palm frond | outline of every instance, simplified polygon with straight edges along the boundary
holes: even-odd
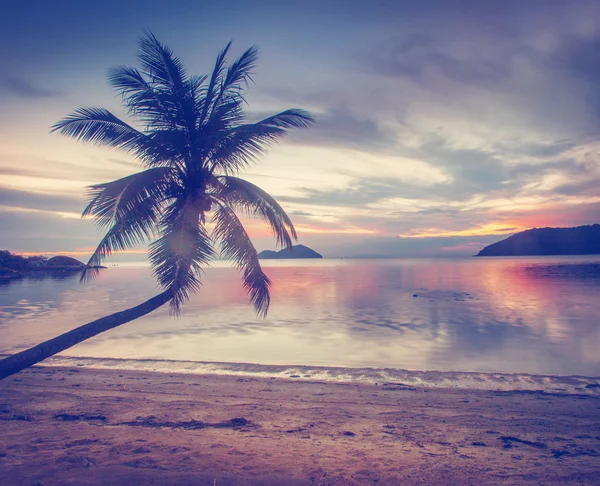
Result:
[[[105,109],[93,107],[89,108],[80,108],[56,123],[51,128],[51,132],[57,131],[66,136],[99,145],[105,145],[110,147],[127,151],[138,157],[148,166],[168,165],[177,155],[172,146],[153,133],[149,135],[140,132]]]
[[[109,257],[112,253],[131,248],[147,240],[159,220],[160,208],[155,205],[145,204],[130,210],[131,215],[118,220],[110,227],[87,262],[86,266],[83,270],[80,279],[81,282],[86,282],[96,277],[99,272],[96,266],[101,265],[104,260]]]
[[[252,71],[256,66],[258,58],[258,49],[255,45],[248,49],[229,67],[222,86],[222,93],[225,94],[229,90],[233,90],[237,91],[243,87],[245,87],[251,79]]]
[[[225,63],[226,57],[232,44],[231,40],[217,57],[213,71],[208,86],[200,99],[200,102],[198,108],[201,113],[198,122],[198,126],[200,127],[206,123],[208,119],[209,111],[213,104],[214,100],[218,93],[223,75],[225,71]]]
[[[202,132],[206,133],[219,134],[234,127],[239,126],[244,120],[244,113],[242,108],[243,98],[229,95],[224,97],[220,103],[212,109],[210,118],[204,126]]]
[[[255,67],[258,56],[258,48],[254,46],[245,51],[225,72],[225,58],[219,58],[217,62],[220,68],[212,73],[215,85],[207,90],[203,105],[203,115],[201,119],[202,132],[207,133],[212,136],[242,123],[244,118],[242,106],[245,100],[241,92],[251,79],[251,71]],[[223,53],[228,51],[231,42]],[[218,76],[214,75],[218,71]]]
[[[266,118],[254,124],[254,125],[266,127],[277,128],[287,130],[295,128],[307,128],[314,124],[314,118],[307,111],[299,109],[289,109]]]
[[[165,167],[182,168],[186,159],[189,155],[189,146],[187,133],[181,130],[161,129],[157,127],[147,135],[147,143],[143,148],[145,149],[141,157],[147,167]]]
[[[175,174],[171,168],[160,167],[145,170],[111,182],[94,185],[88,188],[88,203],[82,214],[83,217],[92,216],[101,227],[110,226],[127,217],[134,217],[136,209],[143,209],[144,205],[164,200],[167,195],[167,190],[174,180]]]
[[[190,293],[198,290],[201,284],[199,276],[202,270],[202,265],[206,265],[214,256],[214,252],[211,239],[204,227],[200,225],[200,213],[192,201],[187,199],[181,199],[174,202],[164,212],[161,222],[161,237],[150,245],[149,257],[155,276],[162,287],[172,293],[171,309],[174,314],[178,314],[182,303],[189,298]]]
[[[81,281],[86,281],[95,277],[98,272],[93,266],[99,265],[114,252],[130,248],[149,239],[155,234],[170,182],[170,169],[158,168],[145,171],[108,183],[91,186],[89,192],[90,200],[82,216],[92,216],[100,226],[109,228],[94,252],[89,259],[81,277]]]
[[[213,232],[213,237],[221,242],[222,256],[232,259],[238,269],[242,270],[242,278],[243,284],[258,315],[262,317],[266,316],[270,303],[270,295],[269,291],[271,282],[262,269],[257,252],[242,224],[232,209],[225,204],[219,204],[214,213],[213,221],[215,225]]]
[[[224,60],[223,58],[222,68],[216,82],[220,85],[217,90],[216,84],[214,91],[217,93],[205,102],[209,103],[205,106],[210,108],[203,120],[204,129],[213,132],[229,128],[235,123],[238,124],[242,122],[243,116],[241,105],[245,100],[241,92],[251,79],[251,71],[255,67],[258,57],[258,48],[254,46],[246,50],[224,73]]]
[[[150,82],[147,81],[138,69],[122,65],[121,65],[109,70],[108,75],[108,83],[121,94],[127,96],[138,94],[151,98],[157,96]]]
[[[154,128],[157,122],[161,126],[170,126],[169,120],[173,117],[170,113],[172,107],[165,98],[164,94],[154,89],[151,82],[148,82],[144,77],[141,72],[134,68],[124,66],[120,66],[110,70],[108,78],[109,84],[121,94],[124,103],[128,110],[131,114],[140,116],[147,126]]]
[[[210,170],[219,169],[228,174],[234,174],[248,166],[273,143],[288,133],[293,128],[307,128],[315,122],[310,114],[302,110],[290,109],[255,123],[242,125],[228,131],[222,138],[210,155]]]
[[[174,55],[170,48],[163,44],[150,32],[145,32],[145,36],[140,41],[140,53],[138,57],[142,65],[142,70],[141,74],[148,78],[148,83],[152,88],[154,95],[160,102],[161,109],[157,111],[153,103],[146,100],[132,99],[137,111],[146,121],[149,128],[159,127],[160,128],[186,132],[188,139],[186,143],[189,147],[192,133],[196,130],[196,123],[200,113],[196,106],[196,97],[191,86],[197,86],[198,78],[190,79],[180,59]]]
[[[139,150],[144,143],[145,135],[124,122],[107,110],[102,108],[88,107],[90,108],[80,108],[53,125],[50,132],[58,131],[63,135],[82,141],[130,150]]]
[[[144,74],[154,83],[174,93],[182,89],[187,81],[187,76],[183,64],[179,58],[175,56],[173,52],[169,47],[161,43],[150,31],[145,31],[143,36],[140,40],[140,51],[138,58],[142,66]]]
[[[207,75],[195,76],[189,76],[188,87],[189,85],[190,94],[195,105],[198,113],[201,113],[202,110],[198,108],[202,102],[203,88],[205,82],[207,78]]]
[[[277,244],[285,248],[291,248],[293,243],[292,238],[297,241],[297,234],[291,220],[284,210],[271,195],[257,186],[245,180],[236,177],[228,176],[219,176],[218,181],[222,184],[218,189],[217,194],[229,203],[232,207],[241,209],[250,215],[258,215],[268,222],[277,240]]]

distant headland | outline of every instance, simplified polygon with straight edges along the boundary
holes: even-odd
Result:
[[[42,256],[37,256],[25,257],[17,255],[5,250],[0,250],[0,278],[18,278],[33,274],[48,274],[50,275],[81,271],[85,266],[85,264],[74,258],[66,256],[56,256],[49,258]],[[106,268],[102,266],[97,266],[93,268]]]
[[[533,256],[556,255],[579,255],[600,254],[600,224],[589,225],[567,228],[535,228],[518,233],[503,240],[487,246],[480,251],[476,256]]]
[[[320,254],[309,248],[301,244],[292,246],[291,250],[285,249],[277,251],[265,250],[260,252],[257,256],[261,259],[295,259],[318,258],[324,258]]]

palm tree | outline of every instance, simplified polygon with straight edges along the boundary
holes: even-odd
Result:
[[[138,117],[144,127],[138,130],[103,108],[80,108],[54,125],[51,130],[73,138],[126,151],[134,155],[145,166],[142,171],[111,182],[94,185],[89,188],[89,201],[82,215],[92,217],[106,232],[82,273],[82,280],[93,278],[103,260],[114,252],[149,241],[149,260],[162,292],[140,305],[91,322],[36,346],[0,361],[0,380],[89,338],[149,313],[168,302],[172,313],[177,315],[183,302],[200,287],[201,269],[215,257],[217,244],[223,256],[232,260],[242,273],[243,284],[258,314],[265,317],[270,303],[270,281],[261,268],[257,253],[237,213],[261,217],[269,224],[279,245],[289,248],[297,237],[292,221],[274,198],[255,185],[236,176],[290,129],[308,127],[314,121],[306,111],[291,109],[253,123],[244,123],[243,89],[247,86],[257,59],[256,46],[247,50],[234,62],[228,65],[226,59],[232,42],[219,54],[211,76],[193,76],[188,74],[180,60],[151,33],[145,33],[140,42],[139,61],[142,69],[120,66],[109,73],[109,82],[118,91],[129,114]]]

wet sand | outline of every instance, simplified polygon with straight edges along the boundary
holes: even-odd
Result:
[[[423,387],[396,383],[339,383],[275,378],[159,373],[130,370],[95,370],[83,368],[38,367],[0,382],[0,485],[76,485],[99,484],[130,485],[276,485],[517,484],[600,484],[600,390],[596,381],[577,393],[525,390],[497,390]]]

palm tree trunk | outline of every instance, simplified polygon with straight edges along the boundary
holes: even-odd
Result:
[[[171,297],[171,291],[166,291],[141,304],[129,309],[112,314],[83,325],[79,327],[33,347],[0,360],[0,380],[42,361],[54,355],[103,332],[114,328],[145,315],[160,307],[169,301]]]

